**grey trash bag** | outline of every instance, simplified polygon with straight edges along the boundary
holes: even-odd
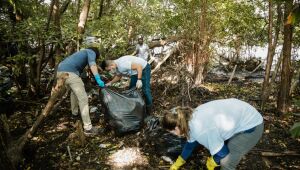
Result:
[[[108,88],[103,88],[100,93],[101,100],[105,110],[105,116],[106,120],[116,133],[116,135],[123,135],[130,132],[134,132],[138,131],[142,127],[145,114],[145,103],[141,95],[135,88],[128,90],[124,91],[120,93],[115,92]]]

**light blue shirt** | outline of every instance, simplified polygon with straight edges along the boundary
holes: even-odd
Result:
[[[233,98],[229,99],[216,100],[206,103],[199,106],[195,109],[189,122],[190,133],[189,134],[189,142],[193,142],[196,141],[205,147],[209,150],[211,155],[215,155],[223,146],[225,141],[233,136],[238,133],[252,128],[262,123],[263,119],[261,115],[254,107],[247,103],[243,101]]]
[[[71,72],[77,74],[79,77],[81,73],[82,73],[84,68],[88,65],[91,66],[96,64],[96,55],[94,51],[90,49],[85,49],[74,53],[63,60],[58,66],[58,72]]]
[[[147,63],[144,59],[129,55],[121,57],[118,59],[113,61],[116,63],[117,67],[117,74],[120,75],[130,76],[138,74],[136,70],[132,70],[131,67],[132,64],[138,64],[142,65],[143,70],[146,67]]]

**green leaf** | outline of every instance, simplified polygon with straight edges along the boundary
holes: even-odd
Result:
[[[294,137],[295,138],[300,136],[300,122],[295,123],[291,128],[290,131],[292,135],[292,137]]]

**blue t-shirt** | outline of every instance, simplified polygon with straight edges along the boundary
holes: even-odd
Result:
[[[62,61],[58,66],[58,72],[71,72],[76,74],[79,76],[87,65],[91,66],[96,64],[96,55],[94,51],[90,49],[85,49],[80,51],[79,51],[71,55]]]

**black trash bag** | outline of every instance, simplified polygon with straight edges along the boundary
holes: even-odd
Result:
[[[105,110],[105,119],[113,129],[117,135],[123,135],[130,132],[134,132],[138,131],[142,127],[145,114],[145,103],[141,95],[135,88],[118,93],[111,90],[112,89],[105,88],[101,90],[101,100]]]
[[[144,144],[150,146],[151,148],[149,149],[153,150],[154,149],[157,155],[158,154],[160,156],[165,156],[169,157],[173,160],[177,160],[176,159],[181,153],[186,142],[186,139],[177,136],[160,127],[157,128],[149,132],[145,135]]]

